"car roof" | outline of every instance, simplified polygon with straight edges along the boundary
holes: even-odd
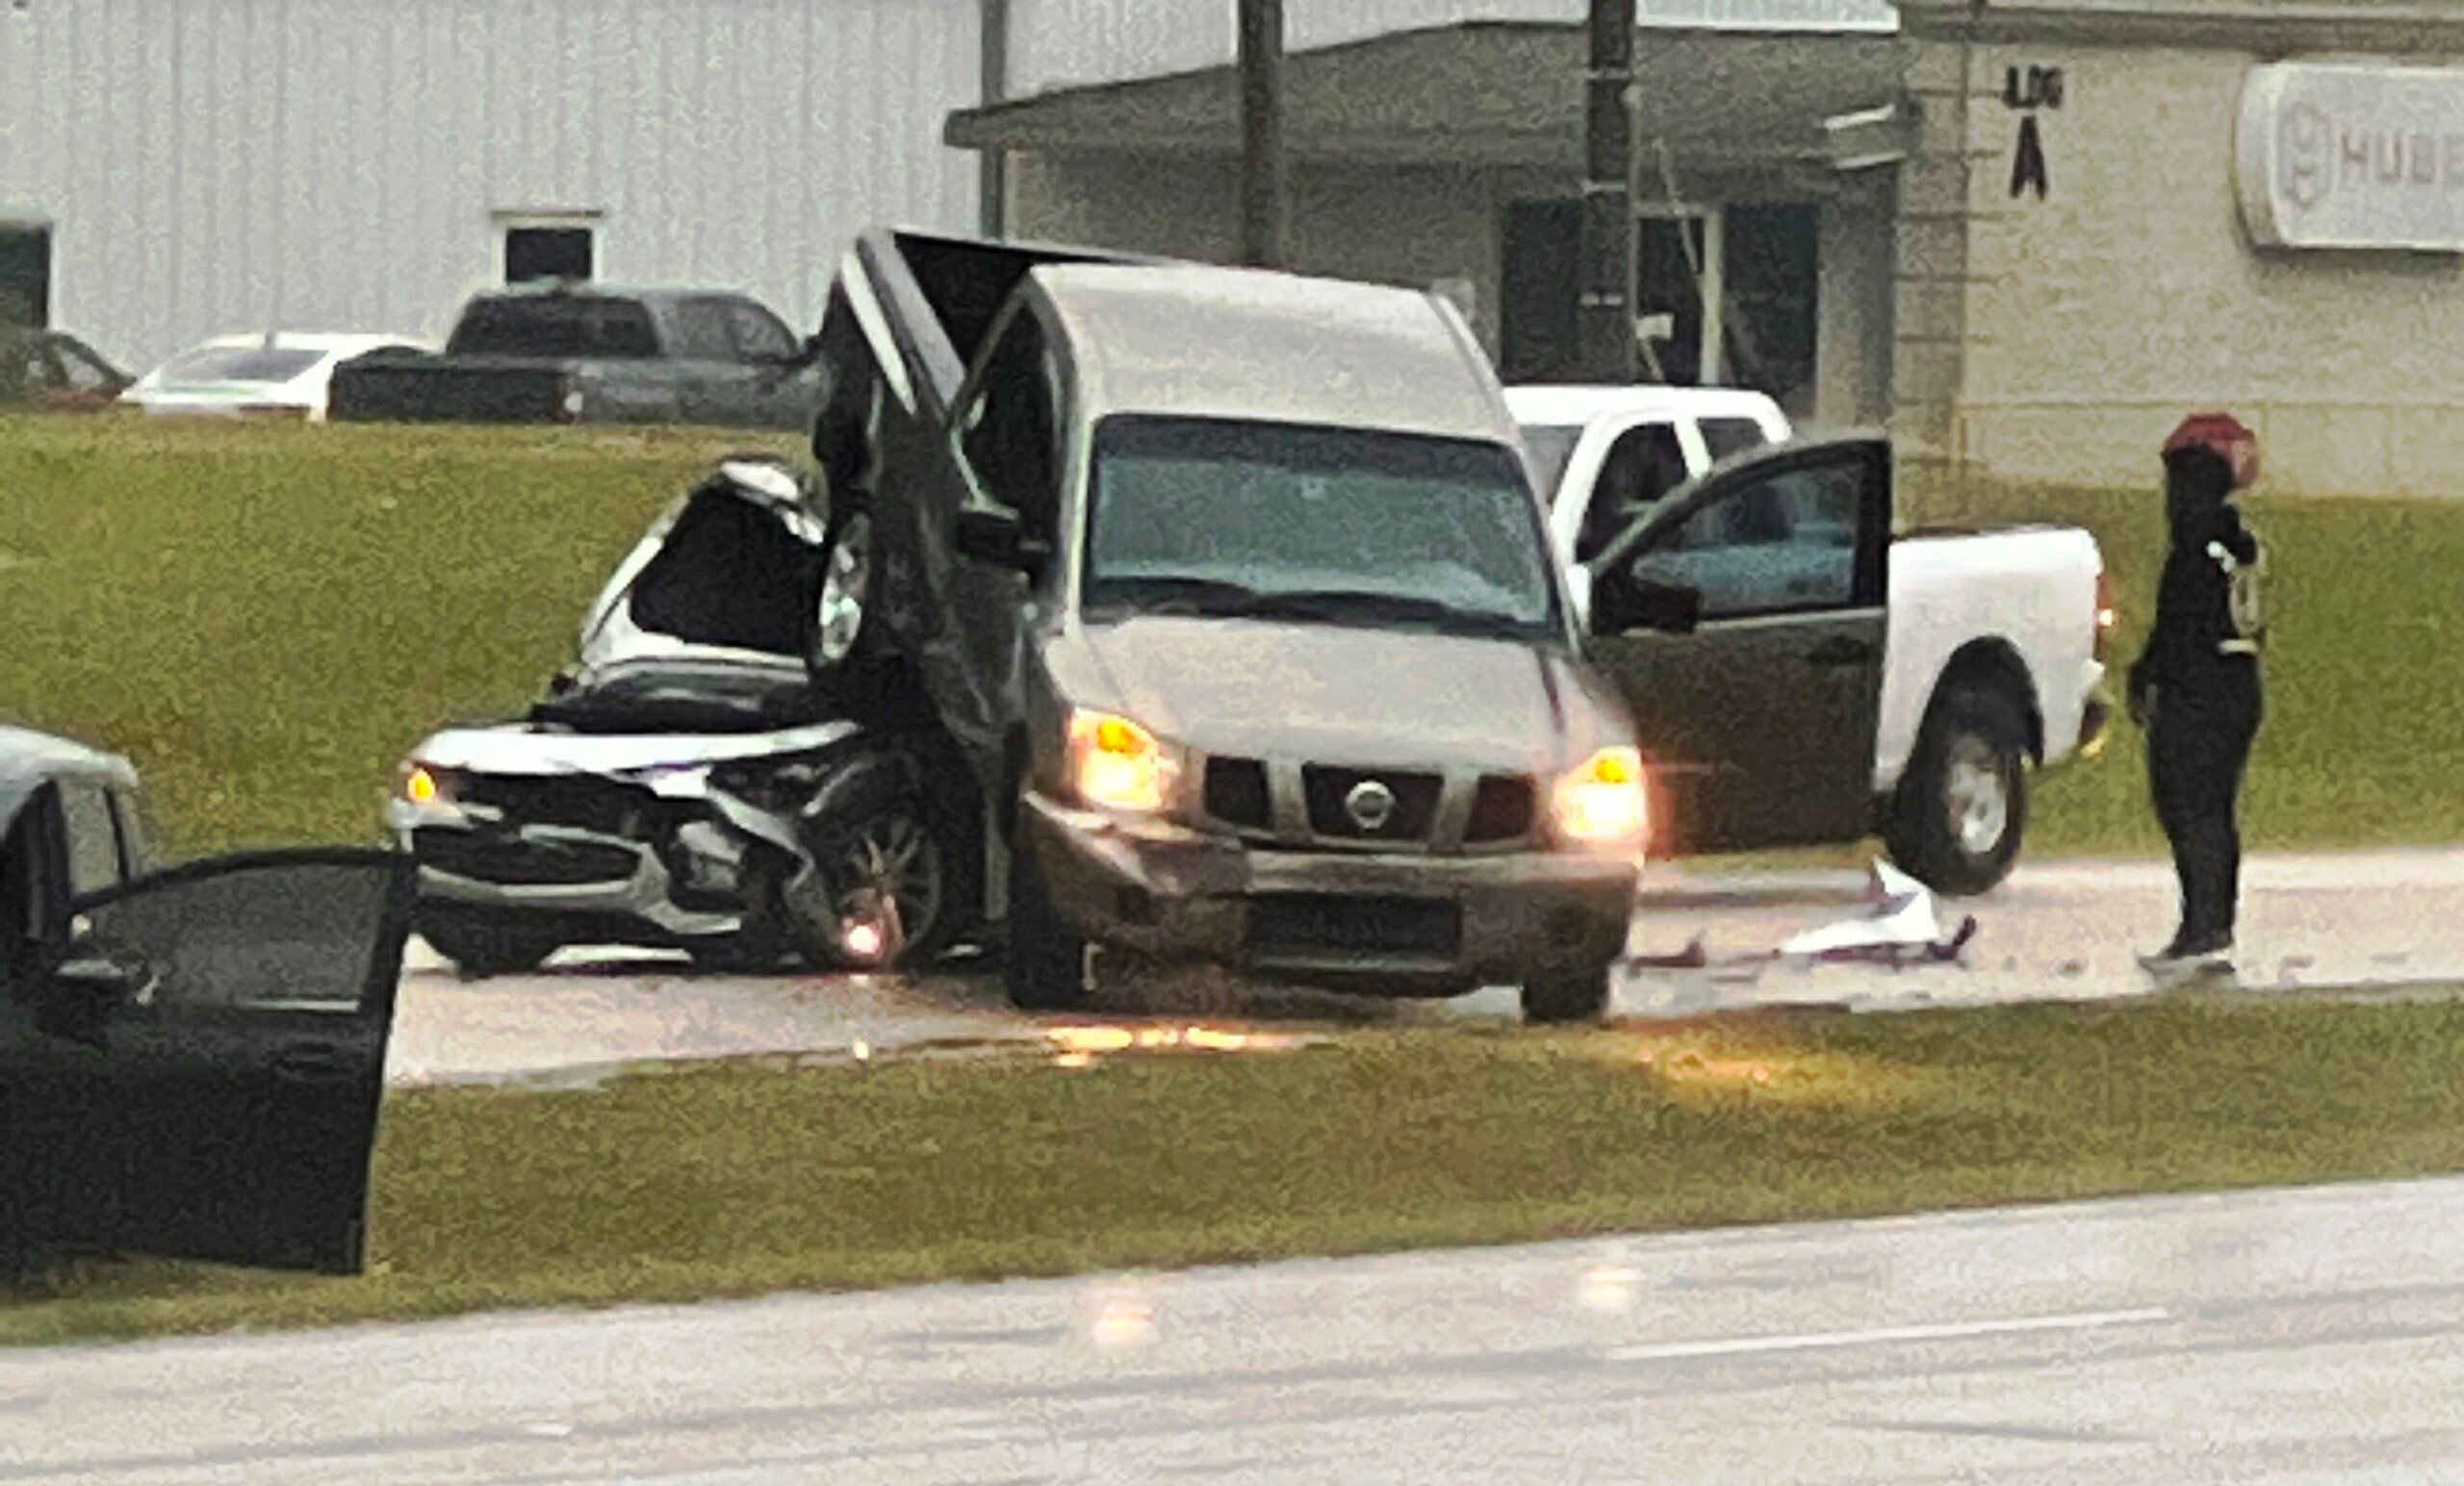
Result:
[[[1079,376],[1078,393],[1088,418],[1129,412],[1309,423],[1514,442],[1517,436],[1484,357],[1452,309],[1428,293],[1269,271],[1189,265],[1062,264],[1038,267],[1029,279],[1065,329]]]
[[[133,787],[138,783],[138,773],[128,759],[64,737],[0,724],[0,830],[6,830],[35,792],[46,783],[63,779],[81,779]]]
[[[1765,394],[1745,389],[1683,387],[1656,384],[1605,385],[1532,384],[1506,388],[1506,398],[1518,422],[1525,425],[1580,425],[1604,417],[1759,418],[1781,414],[1777,403]]]
[[[688,300],[712,298],[761,303],[756,296],[740,289],[718,287],[664,286],[631,286],[593,280],[584,281],[549,279],[494,287],[473,296],[473,302],[487,300],[517,300],[540,298],[605,299],[637,301],[654,306],[666,306]]]

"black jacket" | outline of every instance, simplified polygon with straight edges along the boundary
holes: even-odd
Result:
[[[2159,588],[2154,623],[2143,652],[2129,672],[2128,688],[2134,702],[2143,702],[2150,687],[2193,694],[2248,681],[2265,630],[2258,599],[2264,549],[2231,503],[2223,503],[2188,517],[2174,527]]]

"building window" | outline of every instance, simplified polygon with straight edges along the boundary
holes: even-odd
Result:
[[[503,234],[503,263],[505,283],[516,284],[544,279],[588,281],[595,276],[595,229],[588,225],[508,225]]]
[[[0,223],[0,327],[45,328],[49,325],[52,237],[48,224]]]
[[[1808,203],[1730,206],[1725,213],[1723,293],[1725,296],[1724,380],[1764,393],[1800,414],[1810,406],[1816,378],[1819,208]]]

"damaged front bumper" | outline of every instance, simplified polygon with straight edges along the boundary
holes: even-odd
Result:
[[[514,728],[442,733],[418,750],[413,764],[431,776],[433,797],[424,801],[397,796],[387,805],[387,829],[418,863],[419,917],[552,920],[570,940],[688,947],[743,934],[779,895],[795,892],[817,873],[790,809],[780,801],[762,803],[720,782],[720,771],[783,767],[854,737],[854,725],[838,723],[765,734],[717,736],[571,736]]]
[[[1487,985],[1519,984],[1543,967],[1607,962],[1624,946],[1641,875],[1639,860],[1570,852],[1535,851],[1456,855],[1277,850],[1171,824],[1077,808],[1031,793],[1022,825],[1060,913],[1092,939],[1163,960],[1208,961],[1266,976],[1391,994],[1450,995]]]

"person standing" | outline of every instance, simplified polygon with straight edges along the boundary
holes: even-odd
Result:
[[[2145,733],[2154,807],[2171,847],[2180,891],[2180,925],[2170,943],[2141,961],[2157,973],[2228,968],[2235,935],[2242,849],[2236,814],[2244,773],[2263,712],[2259,656],[2265,638],[2260,588],[2266,553],[2233,501],[2257,476],[2256,436],[2229,414],[2198,414],[2183,422],[2163,446],[2169,544],[2151,633],[2127,680],[2129,713]]]

